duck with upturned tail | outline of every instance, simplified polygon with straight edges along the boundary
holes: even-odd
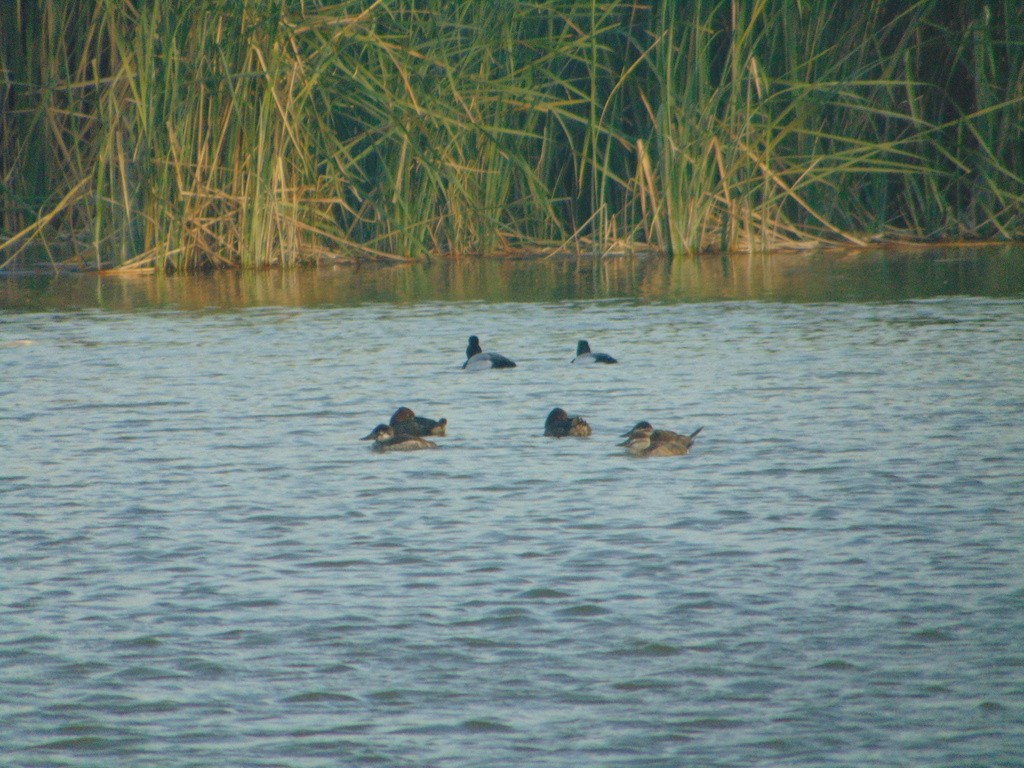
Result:
[[[554,408],[547,417],[545,424],[544,435],[558,438],[570,436],[585,437],[592,435],[592,430],[588,423],[580,416],[571,416],[564,410],[560,408]]]
[[[436,420],[416,415],[412,409],[402,406],[397,409],[391,417],[389,424],[396,435],[407,435],[415,437],[440,436],[446,436],[447,418]]]
[[[619,446],[624,446],[631,455],[642,457],[659,457],[681,455],[687,454],[694,441],[695,437],[702,431],[703,426],[688,435],[679,434],[668,430],[656,430],[648,421],[640,421],[628,432],[622,436],[628,438]]]

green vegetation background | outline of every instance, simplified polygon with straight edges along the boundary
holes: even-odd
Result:
[[[171,269],[284,265],[338,258],[418,258],[562,248],[598,252],[653,248],[673,255],[708,250],[764,249],[823,241],[858,242],[907,239],[1016,239],[1024,232],[1024,8],[1020,0],[890,1],[774,0],[442,2],[438,0],[231,1],[0,0],[0,268],[41,260]]]

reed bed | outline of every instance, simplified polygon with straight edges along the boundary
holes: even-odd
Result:
[[[308,0],[117,3],[106,0],[7,2],[0,41],[0,269],[42,261],[107,268],[207,269],[227,266],[252,268],[355,259],[401,260],[524,252],[657,250],[672,255],[845,243],[949,239],[1018,239],[1024,231],[1024,7],[1017,0],[833,3],[826,0],[691,0],[687,3],[556,0],[455,3],[438,0]]]

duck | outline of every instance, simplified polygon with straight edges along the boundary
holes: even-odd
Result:
[[[468,338],[468,346],[466,352],[467,359],[461,367],[468,371],[482,370],[488,368],[515,368],[517,364],[505,356],[492,352],[483,352],[477,335],[473,335]]]
[[[363,440],[375,440],[371,450],[378,452],[409,451],[423,449],[438,448],[437,444],[421,437],[403,434],[396,434],[393,428],[387,424],[378,424]]]
[[[406,435],[415,437],[436,436],[446,436],[447,418],[436,420],[416,415],[412,409],[403,406],[398,408],[390,419],[389,425],[397,435]]]
[[[569,436],[586,437],[592,435],[592,430],[588,423],[580,416],[569,416],[567,412],[561,408],[554,408],[546,418],[544,435],[557,438]]]
[[[667,430],[656,430],[648,421],[640,421],[628,432],[622,435],[628,439],[619,445],[626,447],[627,452],[635,456],[646,457],[650,456],[661,457],[687,454],[694,441],[695,437],[702,431],[703,426],[688,435],[683,435]]]
[[[582,364],[586,365],[598,363],[609,364],[614,364],[618,362],[615,358],[605,353],[599,352],[592,352],[588,341],[584,340],[579,340],[577,346],[576,355],[570,362],[574,364]]]

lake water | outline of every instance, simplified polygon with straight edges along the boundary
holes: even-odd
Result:
[[[190,278],[17,277],[0,282],[0,764],[14,766],[1021,766],[1024,748],[1024,252],[983,250],[699,261],[668,266],[652,261],[494,263]],[[439,451],[378,455],[358,439],[402,404],[450,424]],[[636,459],[623,454],[619,435],[641,418],[677,431],[705,428],[686,457]],[[514,370],[465,373],[459,369],[469,333],[518,362]],[[595,431],[588,439],[544,439],[543,418],[554,405],[585,416]],[[580,338],[621,359],[617,366],[569,366]]]

